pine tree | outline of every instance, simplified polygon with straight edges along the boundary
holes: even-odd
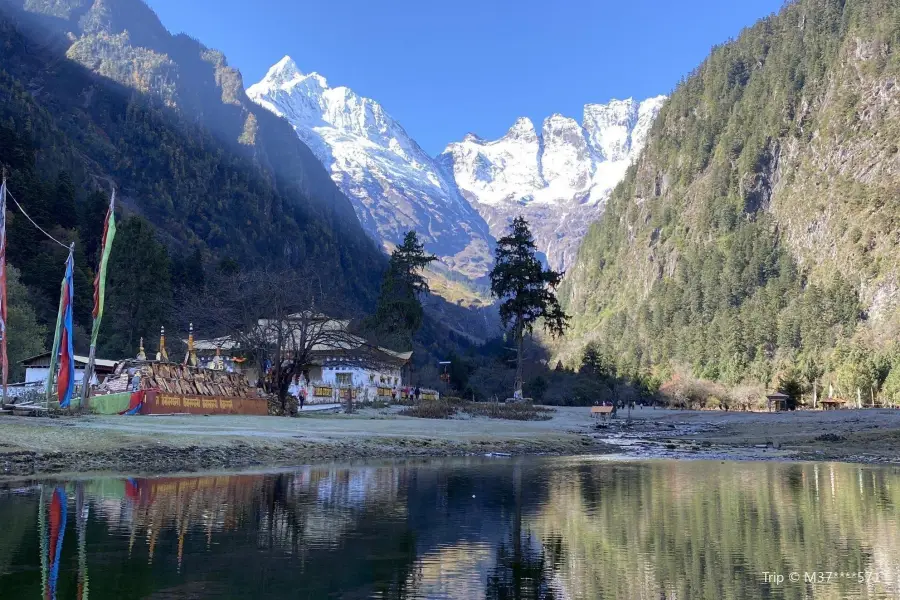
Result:
[[[580,370],[580,373],[592,376],[596,376],[600,375],[602,368],[602,361],[595,344],[589,342],[585,347],[582,357],[582,362]]]
[[[412,348],[412,336],[422,325],[424,314],[420,299],[421,295],[429,293],[428,283],[421,271],[438,258],[427,253],[413,230],[406,234],[402,244],[394,249],[391,256],[388,269],[385,273],[374,318],[374,328],[378,336],[400,350],[407,350]]]
[[[137,344],[141,336],[148,338],[157,333],[161,325],[166,325],[171,311],[172,295],[169,257],[166,248],[157,238],[156,231],[150,223],[139,217],[129,217],[119,225],[109,265],[107,311],[117,328],[105,341],[101,340],[104,352],[117,356],[130,355],[137,351]]]
[[[490,274],[492,294],[500,301],[500,317],[505,326],[511,326],[516,345],[517,363],[513,397],[521,397],[523,384],[523,341],[526,333],[531,333],[537,320],[543,319],[544,329],[553,336],[563,335],[569,319],[559,304],[555,291],[562,279],[563,274],[543,267],[536,255],[536,246],[526,220],[522,217],[518,217],[512,222],[510,234],[498,240],[495,252],[495,265]]]
[[[24,369],[20,363],[24,359],[39,354],[45,349],[46,329],[39,324],[34,310],[28,301],[28,295],[25,287],[20,281],[19,272],[14,266],[8,266],[7,271],[8,301],[9,305],[7,326],[8,336],[8,359],[10,371],[9,382],[16,382],[24,376]]]
[[[53,212],[52,217],[55,223],[66,229],[75,229],[78,224],[78,218],[76,206],[76,188],[70,175],[67,171],[63,171],[58,174],[56,182],[54,197],[52,199]]]
[[[81,206],[78,229],[83,245],[85,254],[92,265],[96,264],[100,257],[100,248],[105,220],[110,201],[108,196],[104,192],[96,191],[88,196]]]
[[[171,268],[173,287],[176,292],[176,296],[191,291],[203,289],[206,279],[203,261],[202,253],[199,247],[195,247],[193,252],[187,255],[174,257],[172,261]]]

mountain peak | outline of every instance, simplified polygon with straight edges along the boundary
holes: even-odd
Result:
[[[649,98],[639,103],[639,112],[658,111],[668,98],[666,95],[661,95]]]
[[[592,122],[617,123],[624,123],[635,118],[639,104],[632,97],[624,100],[612,99],[607,104],[601,104],[593,103],[585,104],[583,118],[586,126]]]
[[[377,101],[359,95],[347,86],[328,87],[326,79],[317,73],[301,74],[288,56],[271,68],[264,80],[248,89],[248,96],[263,107],[287,119],[297,134],[330,172],[332,179],[352,201],[359,219],[370,236],[388,248],[400,243],[408,230],[416,229],[427,249],[440,257],[445,268],[471,279],[485,277],[490,260],[491,238],[487,224],[460,193],[452,178],[445,173],[441,164],[423,150]]]
[[[269,69],[263,81],[269,81],[273,82],[284,83],[303,76],[295,62],[290,56],[286,55]]]
[[[315,72],[308,74],[302,73],[293,59],[286,55],[269,69],[264,78],[247,89],[247,93],[254,101],[276,90],[287,91],[305,84],[304,88],[314,96],[318,96],[325,90],[329,89],[327,81],[323,76]]]
[[[510,138],[519,139],[536,137],[537,133],[533,123],[528,117],[520,117],[515,122],[504,137],[508,139]]]

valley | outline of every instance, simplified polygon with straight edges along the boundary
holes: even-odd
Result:
[[[888,0],[743,0],[739,2],[554,3],[298,3],[285,0],[0,0],[0,517],[0,588],[16,597],[169,598],[605,598],[887,598],[900,591],[900,511],[900,1]]]
[[[515,215],[528,218],[542,261],[566,274],[560,291],[572,324],[562,341],[535,340],[534,364],[559,366],[577,378],[587,365],[604,376],[592,392],[557,392],[579,397],[612,394],[623,381],[646,393],[679,389],[679,404],[739,404],[772,388],[792,388],[806,405],[814,394],[826,394],[854,404],[889,405],[900,399],[895,238],[898,158],[893,137],[899,123],[895,7],[885,0],[843,4],[830,0],[796,0],[716,49],[668,95],[585,104],[578,118],[556,113],[539,120],[520,116],[500,138],[485,139],[472,132],[433,156],[379,103],[315,72],[304,73],[288,55],[270,67],[259,81],[250,85],[221,53],[184,34],[172,34],[140,0],[4,0],[4,86],[12,91],[1,105],[13,184],[59,234],[95,253],[96,233],[84,228],[86,199],[98,181],[116,181],[127,216],[147,220],[152,230],[134,221],[129,231],[158,243],[168,257],[155,267],[160,299],[141,309],[138,299],[116,293],[127,280],[120,273],[136,256],[123,257],[112,277],[114,313],[135,315],[107,349],[122,354],[174,312],[172,307],[211,271],[243,264],[318,265],[347,296],[357,316],[372,310],[388,254],[410,229],[439,260],[427,266],[432,295],[422,299],[429,322],[417,342],[424,362],[452,354],[476,373],[509,359],[475,349],[503,334],[488,286],[495,244]],[[11,253],[40,327],[50,325],[56,292],[46,264],[14,249]],[[562,384],[566,377],[543,371],[528,385]],[[13,221],[15,249],[29,240]],[[77,276],[88,283],[94,274],[86,267]]]

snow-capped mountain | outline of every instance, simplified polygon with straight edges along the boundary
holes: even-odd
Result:
[[[446,148],[440,157],[443,168],[451,174],[462,193],[487,221],[494,236],[503,236],[510,220],[519,215],[525,216],[531,225],[538,246],[546,255],[551,266],[564,269],[573,261],[579,244],[591,222],[599,218],[611,191],[624,176],[628,167],[640,153],[650,128],[666,98],[659,96],[642,102],[613,100],[608,104],[589,104],[584,107],[582,122],[557,114],[544,119],[540,135],[528,118],[519,118],[500,140],[485,141],[472,134]]]
[[[303,74],[288,56],[273,66],[263,79],[246,91],[250,99],[288,120],[302,140],[309,146],[352,202],[364,229],[389,250],[409,229],[416,229],[429,251],[438,255],[447,268],[473,280],[485,277],[491,266],[494,239],[505,234],[509,220],[521,214],[529,220],[538,245],[554,268],[564,268],[572,262],[588,226],[601,215],[606,199],[644,145],[647,134],[666,97],[660,96],[639,103],[631,100],[585,105],[582,122],[556,114],[545,119],[539,133],[530,119],[520,117],[501,139],[487,142],[470,133],[460,142],[450,144],[438,158],[431,158],[376,101],[362,97],[346,87],[329,87],[326,79],[317,73]]]
[[[486,275],[491,265],[493,241],[486,222],[460,193],[453,179],[447,176],[438,165],[376,101],[359,96],[347,87],[329,87],[326,79],[317,73],[302,74],[290,57],[285,57],[270,69],[264,79],[247,90],[248,96],[257,103],[288,120],[301,138],[329,170],[333,179],[354,204],[357,215],[367,232],[389,249],[411,229],[416,229],[428,250],[439,256],[447,268],[474,280]]]

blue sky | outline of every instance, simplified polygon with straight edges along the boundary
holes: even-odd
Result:
[[[262,77],[270,66],[289,53],[304,72],[321,72],[332,86],[345,85],[380,102],[428,152],[435,154],[470,131],[490,140],[502,136],[518,116],[529,116],[538,124],[550,114],[560,113],[580,120],[583,104],[633,96],[638,99],[670,92],[680,79],[701,62],[712,46],[736,36],[742,28],[779,9],[784,0],[547,0],[344,0],[340,2],[290,0],[147,0],[170,31],[187,33],[226,54],[230,64],[242,70],[247,87]]]

